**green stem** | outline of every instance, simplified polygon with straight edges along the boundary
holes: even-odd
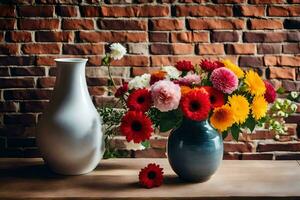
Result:
[[[117,89],[117,87],[115,83],[113,78],[112,77],[110,66],[110,64],[107,64],[108,70],[108,74],[110,79],[112,83],[114,88]]]

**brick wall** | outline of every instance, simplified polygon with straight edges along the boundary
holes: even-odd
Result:
[[[276,87],[283,86],[287,91],[300,90],[300,42],[300,0],[294,0],[156,0],[106,0],[100,7],[95,0],[0,0],[0,113],[0,156],[39,156],[35,143],[35,126],[39,116],[47,105],[55,79],[56,70],[53,59],[57,57],[76,56],[89,58],[88,66],[86,71],[89,90],[94,102],[98,106],[106,105],[113,100],[106,92],[105,87],[108,81],[106,68],[101,67],[101,58],[105,53],[108,44],[114,42],[120,42],[127,46],[129,53],[123,60],[113,63],[113,73],[117,82],[145,72],[154,70],[159,66],[172,64],[181,59],[188,59],[197,64],[203,58],[228,58],[245,68],[254,67],[265,77],[272,80]],[[225,159],[300,159],[300,143],[296,136],[295,124],[289,124],[289,134],[280,141],[274,141],[271,133],[265,130],[261,130],[251,135],[244,135],[244,139],[237,143],[229,140],[225,141]],[[152,148],[145,151],[130,152],[132,157],[148,157],[165,156],[165,149],[166,135],[161,134],[151,141]],[[288,119],[288,123],[295,123],[300,121],[300,112]],[[123,147],[123,142],[122,138],[115,141],[118,147]]]

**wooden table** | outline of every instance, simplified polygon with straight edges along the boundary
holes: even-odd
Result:
[[[190,199],[194,198],[199,199],[218,200],[233,199],[237,200],[252,199],[265,199],[263,200],[283,199],[300,200],[300,163],[296,161],[223,161],[222,165],[215,175],[208,182],[193,184],[189,183],[185,183],[178,179],[170,168],[167,159],[117,159],[103,160],[97,168],[90,174],[79,176],[62,176],[51,173],[43,163],[41,159],[0,159],[0,199],[62,199],[138,199],[142,198],[147,199]],[[159,163],[164,168],[165,174],[164,184],[160,188],[147,189],[141,188],[137,182],[139,169],[151,162]]]

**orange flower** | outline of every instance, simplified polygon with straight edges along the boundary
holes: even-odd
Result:
[[[192,90],[190,87],[186,86],[181,86],[180,89],[181,87],[181,92],[182,96],[186,94]]]
[[[157,71],[151,74],[150,82],[150,85],[152,85],[156,82],[160,80],[164,80],[165,79],[165,75],[168,74],[164,71]]]

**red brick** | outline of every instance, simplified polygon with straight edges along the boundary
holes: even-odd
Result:
[[[145,20],[132,20],[134,19],[126,20],[112,20],[102,19],[98,21],[98,25],[100,29],[107,30],[147,30],[147,21]]]
[[[229,54],[255,54],[256,51],[255,46],[254,44],[227,44],[226,47],[226,53]]]
[[[172,54],[179,55],[190,54],[194,53],[194,46],[191,44],[153,44],[150,46],[150,50],[152,54],[158,54],[162,55],[167,54]]]
[[[58,57],[56,56],[38,56],[37,58],[36,65],[39,66],[55,66],[56,64],[54,60],[54,59]]]
[[[201,55],[217,55],[224,54],[224,48],[223,44],[200,44],[196,47],[198,47],[198,54]]]
[[[281,52],[281,45],[279,44],[261,44],[257,45],[257,53],[260,54],[280,54]]]
[[[136,55],[132,56],[126,56],[122,58],[123,59],[117,61],[113,61],[112,64],[114,66],[149,66],[150,62],[149,64],[149,58],[146,56],[141,56]]]
[[[176,42],[183,42],[187,43],[198,42],[208,42],[209,38],[209,33],[207,32],[172,32],[171,35],[171,42],[175,43]]]
[[[24,54],[59,54],[60,52],[61,45],[59,44],[24,44],[21,49]]]
[[[98,86],[94,86],[92,87],[88,87],[89,94],[92,95],[100,96],[105,94],[107,90],[105,87]]]
[[[234,152],[236,153],[230,152],[224,152],[223,156],[223,160],[241,160],[241,153],[238,153]]]
[[[168,33],[164,32],[150,32],[149,35],[149,41],[152,42],[168,42]]]
[[[16,20],[14,19],[0,19],[0,30],[11,30],[15,29],[16,24]]]
[[[45,74],[45,68],[43,67],[12,67],[14,68],[10,68],[11,75],[14,76],[44,76]]]
[[[29,5],[31,6],[20,6],[19,9],[19,16],[26,17],[53,17],[54,11],[54,6],[35,6]]]
[[[211,6],[193,5],[177,5],[176,8],[176,16],[214,16],[212,17],[219,16],[231,16],[233,15],[232,8],[231,6],[221,6],[215,5]]]
[[[80,33],[79,31],[79,37],[81,41],[88,42],[145,42],[148,40],[148,36],[147,33],[143,32],[111,32],[113,31],[107,32],[85,32],[81,31]]]
[[[139,76],[146,73],[152,73],[157,71],[161,68],[160,67],[156,68],[158,67],[133,67],[132,72],[132,76]]]
[[[283,67],[269,67],[269,70],[267,76],[268,74],[268,78],[273,79],[288,79],[295,80],[296,76],[296,74],[295,69],[291,68]]]
[[[109,79],[110,78],[104,77],[87,77],[87,82],[88,86],[107,86]],[[117,78],[114,78],[114,80],[116,84],[119,83],[121,83],[121,80]],[[121,84],[118,84],[119,85]]]
[[[294,66],[296,67],[300,65],[300,56],[266,56],[265,59],[265,64],[268,65],[277,65],[290,66]]]
[[[224,152],[252,152],[254,149],[254,144],[250,143],[238,142],[224,142]]]
[[[0,70],[0,77],[2,77],[5,76],[3,77],[10,76],[9,72],[9,68],[7,67],[1,67]]]
[[[242,160],[273,160],[274,155],[272,154],[274,153],[243,153],[241,156]]]
[[[74,33],[72,32],[66,32],[42,31],[38,31],[35,33],[36,41],[39,42],[72,42],[74,39]]]
[[[231,4],[244,3],[247,1],[245,0],[215,0],[216,3],[223,4]]]
[[[134,157],[137,158],[166,158],[166,154],[165,149],[153,149],[149,148],[149,149],[142,150],[138,150],[134,152]]]
[[[80,29],[86,30],[90,30],[94,29],[94,24],[93,20],[89,19],[63,19],[62,24],[62,29],[67,30],[82,30]]]
[[[7,100],[49,100],[52,90],[33,89],[32,89],[25,89],[21,90],[5,90],[4,93],[4,99]]]
[[[277,143],[273,142],[275,143],[259,143],[257,149],[260,152],[278,151],[300,151],[300,143],[298,142],[287,142],[283,143],[275,142]]]
[[[263,60],[263,58],[261,57],[255,57],[245,56],[241,56],[239,60],[239,65],[243,67],[259,67],[264,65]]]
[[[5,114],[3,119],[5,124],[15,124],[28,125],[32,125],[36,124],[36,115],[34,114]]]
[[[194,30],[213,29],[243,29],[245,26],[245,21],[241,19],[224,20],[222,19],[189,19],[188,21],[190,28]]]
[[[19,29],[24,30],[49,30],[58,29],[59,25],[59,20],[57,19],[20,19],[19,22]]]
[[[81,6],[80,9],[81,11],[81,15],[84,17],[97,17],[101,16],[101,6]]]
[[[54,77],[41,77],[43,78],[38,78],[37,83],[37,87],[42,88],[52,88],[54,87],[56,78]]]
[[[1,56],[0,59],[0,65],[5,65],[3,66],[11,65],[24,66],[29,65],[33,65],[35,61],[35,58],[30,56]]]
[[[284,32],[266,32],[268,33],[260,32],[244,32],[244,42],[279,42],[283,42],[287,40],[287,34]]]
[[[94,55],[103,54],[104,50],[104,46],[99,44],[64,44],[63,47],[63,54],[80,55],[90,55],[90,54]]]
[[[180,30],[184,28],[184,21],[180,19],[155,19],[150,21],[151,25],[151,29],[154,30],[158,31],[175,30]]]
[[[274,6],[268,7],[268,15],[271,16],[286,16],[284,17],[293,16],[300,16],[300,6],[296,5],[292,5],[294,6]]]
[[[300,52],[300,44],[298,43],[294,43],[296,44],[284,44],[283,47],[283,53],[292,54],[299,54]]]
[[[270,20],[272,19],[251,19],[250,22],[250,28],[256,30],[269,29],[273,30],[274,29],[282,29],[283,27],[283,25],[282,20],[274,19]]]
[[[0,54],[10,55],[14,54],[18,54],[19,50],[18,46],[20,45],[17,44],[0,44]]]
[[[30,88],[34,87],[35,83],[33,78],[0,78],[0,88]]]
[[[285,3],[285,0],[249,0],[249,3],[254,4],[272,4],[276,3],[280,4],[281,3]]]
[[[263,6],[238,6],[239,7],[236,7],[237,12],[238,12],[242,15],[240,16],[253,17],[260,17],[265,15],[265,7]]]
[[[20,111],[23,112],[43,112],[47,107],[49,103],[48,101],[25,101],[20,103]]]
[[[11,5],[0,5],[0,17],[16,17],[15,6]]]
[[[30,32],[20,31],[16,32],[18,31],[13,31],[11,32],[7,32],[6,35],[9,42],[30,42],[32,41],[31,34]]]
[[[161,149],[165,149],[166,147],[167,142],[167,138],[155,138],[150,140],[150,145],[152,148]]]
[[[281,153],[276,153],[275,156],[276,154],[275,160],[300,160],[300,153],[289,152],[283,153],[283,152]]]
[[[239,34],[237,32],[231,31],[214,31],[213,33],[212,31],[211,37],[211,41],[214,42],[237,42],[239,39]]]
[[[57,13],[59,16],[68,17],[77,17],[78,15],[77,7],[76,6],[72,6],[68,5],[70,6],[61,6],[57,7]]]
[[[125,6],[127,7],[121,6],[101,6],[101,11],[103,16],[106,17],[152,17],[169,16],[170,12],[169,7],[164,5],[160,6],[156,5],[157,6],[151,5],[144,5],[142,6]]]
[[[0,112],[16,112],[17,110],[17,103],[10,101],[6,101],[4,102],[0,102]]]

